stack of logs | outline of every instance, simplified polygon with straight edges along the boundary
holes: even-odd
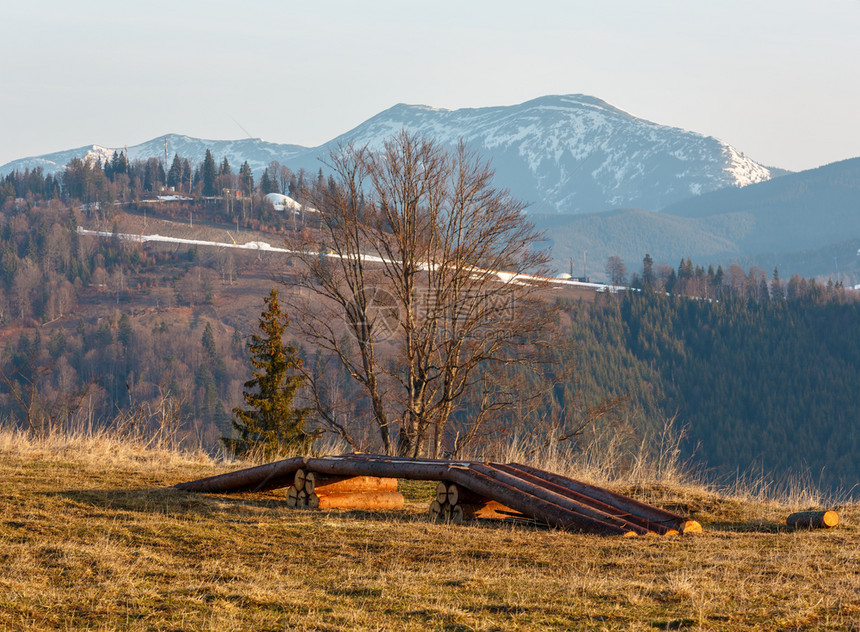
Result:
[[[289,508],[304,509],[330,509],[387,510],[402,509],[404,505],[404,497],[397,490],[398,482],[396,478],[385,478],[370,476],[346,476],[328,475],[299,468],[295,473],[292,484],[287,491],[287,504]]]
[[[295,508],[380,510],[401,509],[405,500],[397,491],[397,479],[437,481],[437,498],[429,510],[435,519],[456,523],[475,518],[523,518],[557,528],[606,535],[666,535],[701,532],[701,526],[695,521],[608,490],[522,464],[461,461],[350,454],[330,457],[298,457],[175,485],[179,489],[198,492],[218,492],[263,491],[288,487],[287,504]]]
[[[464,520],[485,519],[501,519],[512,518],[529,519],[524,514],[514,511],[498,502],[475,493],[456,484],[440,481],[437,486],[436,497],[431,503],[429,509],[429,516],[435,521],[460,525]]]

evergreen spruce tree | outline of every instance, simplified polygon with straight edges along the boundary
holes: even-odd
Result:
[[[240,179],[242,191],[246,195],[251,195],[254,190],[254,180],[253,173],[247,161],[245,161],[240,169]]]
[[[217,175],[215,163],[211,151],[207,148],[201,171],[201,177],[203,184],[202,192],[204,196],[212,196],[216,194],[215,186],[215,182]]]
[[[276,178],[270,177],[268,167],[263,171],[259,185],[261,195],[266,195],[270,193],[276,193],[280,192]]]
[[[288,315],[280,310],[277,290],[273,288],[265,301],[265,308],[260,317],[259,326],[261,333],[252,336],[249,346],[252,366],[256,369],[251,380],[244,383],[243,397],[248,408],[235,408],[233,421],[234,437],[222,437],[223,442],[236,456],[245,456],[252,452],[257,453],[266,458],[271,458],[282,452],[306,450],[312,438],[305,430],[305,422],[309,409],[295,408],[292,400],[305,379],[296,371],[303,365],[294,346],[285,346],[282,339],[289,323]]]
[[[650,254],[646,254],[643,259],[642,284],[644,289],[649,289],[653,288],[655,278],[653,268],[654,261]]]
[[[183,170],[181,161],[177,153],[175,155],[173,161],[167,175],[167,185],[176,189],[180,187],[182,180]]]
[[[201,339],[201,343],[204,349],[211,360],[217,359],[217,353],[213,330],[212,331],[211,323],[207,322]]]

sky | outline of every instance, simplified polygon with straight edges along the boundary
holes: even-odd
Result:
[[[11,160],[94,144],[115,147],[137,144],[170,132],[214,140],[254,138],[316,147],[399,102],[451,109],[516,104],[544,95],[580,93],[598,97],[640,118],[718,137],[760,163],[796,171],[860,155],[860,0],[588,0],[439,0],[430,4],[382,0],[247,1],[151,0],[145,3],[96,0],[26,2],[10,0],[0,20],[0,166]]]

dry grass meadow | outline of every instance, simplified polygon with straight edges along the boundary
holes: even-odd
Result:
[[[717,494],[704,486],[616,481],[615,488],[697,518],[706,529],[702,535],[662,538],[611,538],[561,532],[528,525],[485,522],[455,527],[430,523],[424,515],[435,485],[400,482],[409,502],[407,511],[386,513],[290,511],[283,491],[229,496],[188,494],[170,488],[175,483],[237,468],[199,455],[159,449],[104,436],[34,440],[3,431],[0,446],[0,630],[398,630],[492,631],[496,630],[860,630],[860,506],[839,506],[842,523],[830,531],[788,530],[784,518],[806,500],[761,501],[739,494]]]

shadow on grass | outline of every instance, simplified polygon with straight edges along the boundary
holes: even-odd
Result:
[[[192,511],[202,514],[221,512],[225,505],[232,505],[238,508],[247,507],[286,508],[286,499],[275,495],[249,494],[217,495],[184,492],[171,487],[165,488],[142,488],[65,490],[53,492],[45,492],[45,495],[63,497],[78,503],[109,509],[124,511],[137,511],[151,513],[171,513],[175,511]]]
[[[787,526],[786,524],[766,521],[733,522],[725,521],[717,521],[703,525],[704,530],[725,533],[737,533],[766,534],[789,533],[797,531],[796,527]]]
[[[44,496],[64,498],[83,508],[90,508],[107,513],[133,512],[150,515],[181,516],[187,519],[242,523],[253,523],[266,520],[305,516],[310,517],[334,516],[359,522],[413,523],[420,522],[433,523],[426,513],[404,510],[306,510],[288,508],[284,490],[276,490],[267,492],[224,494],[186,492],[170,487],[163,488],[123,489],[87,489],[44,492]],[[524,519],[507,519],[503,520],[477,520],[464,523],[464,525],[492,528],[511,528],[512,524],[520,528],[543,530],[550,528],[538,522]]]

